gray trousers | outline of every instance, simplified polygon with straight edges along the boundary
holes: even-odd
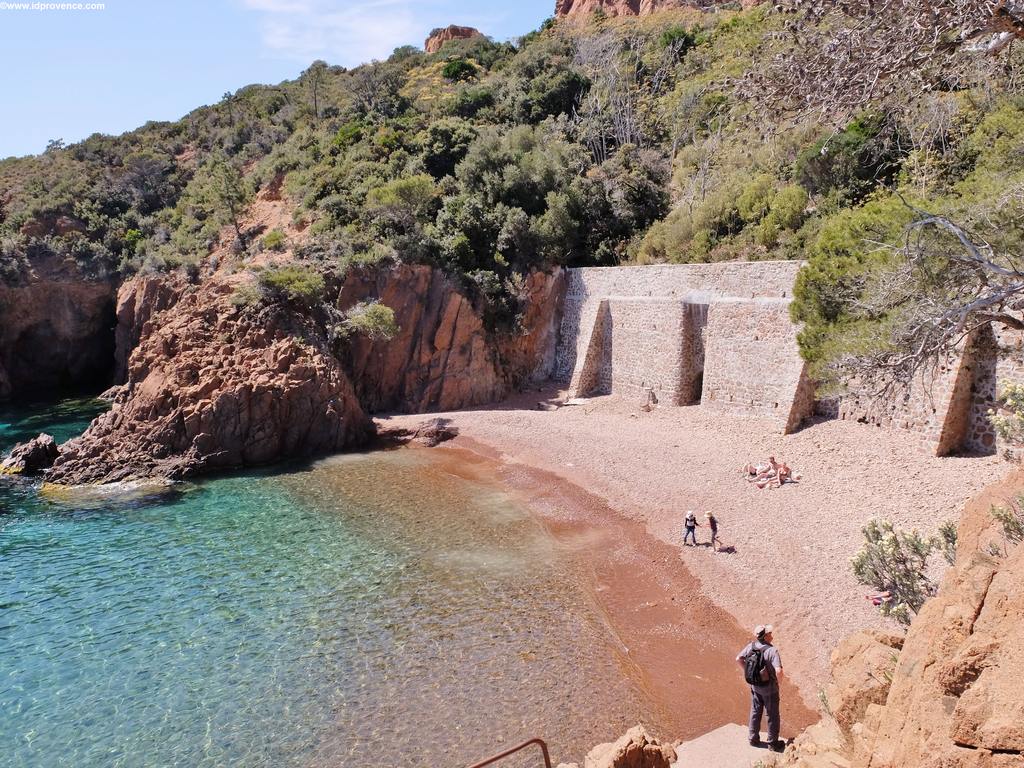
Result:
[[[751,707],[749,723],[749,740],[755,740],[760,738],[760,728],[762,720],[762,713],[767,713],[768,731],[768,741],[773,742],[779,739],[780,725],[780,698],[778,684],[767,686],[750,686],[751,694]]]

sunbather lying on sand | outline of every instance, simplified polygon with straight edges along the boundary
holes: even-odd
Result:
[[[749,464],[744,467],[744,471],[747,476],[748,481],[753,482],[758,488],[773,487],[779,487],[785,483],[797,482],[800,478],[800,474],[795,472],[784,462],[780,463],[776,461],[774,456],[770,456],[766,464],[753,465]]]

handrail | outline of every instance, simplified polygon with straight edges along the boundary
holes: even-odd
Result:
[[[540,748],[542,752],[545,765],[545,768],[552,768],[548,750],[546,743],[541,738],[535,738],[524,742],[501,753],[495,755],[482,761],[469,766],[468,768],[482,768],[495,762],[511,755],[533,744],[537,744]]]

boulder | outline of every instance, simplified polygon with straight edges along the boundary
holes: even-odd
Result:
[[[53,437],[47,434],[41,434],[32,440],[16,445],[9,455],[0,464],[0,474],[35,475],[52,466],[60,453],[56,442]]]
[[[434,418],[420,425],[412,435],[410,439],[428,447],[434,447],[441,443],[455,438],[459,433],[458,428],[452,424],[449,419],[441,418]]]
[[[447,27],[433,29],[425,42],[424,48],[427,53],[437,53],[448,41],[459,39],[471,39],[477,37],[483,37],[482,32],[472,27],[451,25]]]
[[[875,630],[863,630],[843,640],[831,655],[831,680],[825,691],[828,708],[844,737],[850,739],[852,726],[863,719],[868,706],[872,704],[884,704],[889,692],[892,677],[904,640],[903,635]]]
[[[648,734],[642,725],[636,725],[615,742],[598,745],[589,752],[584,761],[584,768],[668,768],[675,759],[675,750],[670,746],[662,744]]]

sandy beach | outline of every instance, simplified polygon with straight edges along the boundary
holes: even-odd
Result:
[[[732,619],[738,643],[753,625],[767,621],[777,625],[776,640],[790,679],[798,686],[806,707],[795,719],[807,719],[826,677],[828,658],[837,641],[861,627],[896,626],[880,617],[853,576],[848,562],[862,543],[861,527],[871,516],[890,519],[901,526],[933,533],[943,521],[958,518],[965,501],[1008,472],[1011,466],[995,456],[935,458],[915,448],[905,436],[857,423],[822,420],[785,437],[769,422],[756,418],[707,413],[698,407],[658,408],[646,413],[635,403],[608,396],[548,411],[538,406],[556,401],[560,393],[549,389],[520,394],[496,406],[449,413],[378,418],[382,430],[414,428],[428,418],[449,418],[461,434],[438,450],[472,451],[497,463],[508,482],[548,520],[556,520],[571,494],[550,495],[559,480],[580,488],[576,508],[605,508],[665,545],[648,559],[654,572],[665,576],[661,594],[644,602],[636,592],[651,587],[622,584],[624,569],[608,583],[620,582],[621,594],[614,599],[637,605],[673,597],[688,604],[691,637],[698,637],[702,621],[718,627]],[[716,553],[708,546],[682,547],[682,520],[687,509],[712,510],[719,518],[726,551]],[[803,473],[801,482],[763,491],[742,479],[741,466],[764,459],[771,454]],[[658,678],[659,648],[638,662],[649,678]],[[659,624],[654,611],[650,620],[636,621],[638,638]],[[708,542],[707,528],[698,528],[698,542]],[[608,542],[591,542],[590,546],[609,547]]]

